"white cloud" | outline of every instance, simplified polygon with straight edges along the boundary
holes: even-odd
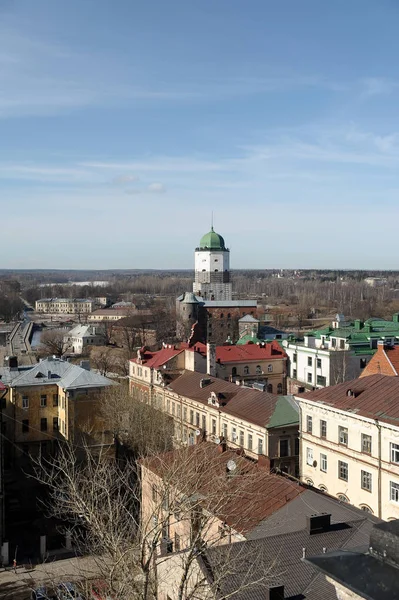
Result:
[[[121,175],[114,178],[112,179],[113,183],[118,184],[122,184],[129,183],[137,181],[139,181],[139,177],[135,175]]]
[[[155,182],[150,184],[149,184],[147,188],[148,192],[153,193],[162,193],[166,191],[165,186],[161,183]]]

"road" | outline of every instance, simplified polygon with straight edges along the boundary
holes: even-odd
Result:
[[[12,567],[5,569],[0,569],[0,600],[13,599],[22,600],[26,600],[30,599],[31,591],[41,585],[51,587],[55,587],[59,582],[64,581],[92,580],[98,578],[100,574],[100,567],[94,557],[75,557],[62,560],[54,561],[50,560],[33,568],[22,566],[18,566],[15,573]]]

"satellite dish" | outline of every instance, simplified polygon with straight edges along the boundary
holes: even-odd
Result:
[[[199,436],[201,433],[202,432],[198,429],[197,428],[195,432],[196,436]]]
[[[217,445],[220,444],[221,441],[219,437],[215,437],[215,440],[214,440]]]
[[[237,466],[234,460],[229,460],[227,463],[227,467],[228,471],[232,472],[236,470]]]

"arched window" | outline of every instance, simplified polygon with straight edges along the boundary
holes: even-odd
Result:
[[[305,480],[305,483],[310,486],[314,486],[314,484],[313,480],[312,480],[309,478]]]
[[[267,392],[269,393],[273,393],[273,386],[272,384],[268,384],[267,388]]]
[[[249,368],[246,364],[246,366],[244,366],[244,375],[249,375]]]
[[[215,269],[214,272],[218,272],[218,269]]]
[[[262,374],[262,369],[260,365],[257,365],[256,368],[256,374]]]
[[[224,318],[224,313],[221,313],[220,316],[221,319]]]
[[[325,485],[319,485],[320,492],[321,491],[325,493],[329,492],[328,491]]]
[[[268,366],[268,371],[269,373],[273,372],[273,366],[274,365],[270,364]]]
[[[340,501],[345,503],[349,503],[349,500],[347,496],[343,494],[338,494],[337,496]]]
[[[237,369],[236,367],[232,367],[232,375],[235,376],[237,375]]]
[[[282,394],[282,385],[280,382],[277,386],[277,394]]]
[[[367,505],[364,504],[360,505],[360,509],[365,512],[372,514],[373,514],[373,510]]]
[[[228,313],[227,316],[228,319],[232,318],[231,317],[231,313]]]

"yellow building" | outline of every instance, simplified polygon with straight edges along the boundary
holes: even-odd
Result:
[[[91,371],[88,361],[81,361],[81,367],[58,358],[50,357],[31,367],[9,367],[1,369],[2,380],[9,388],[8,396],[3,404],[3,427],[7,443],[5,453],[8,461],[26,454],[36,454],[39,450],[50,453],[60,439],[78,442],[84,437],[89,444],[98,443],[112,443],[112,439],[107,437],[98,406],[103,392],[114,384],[111,380]]]

